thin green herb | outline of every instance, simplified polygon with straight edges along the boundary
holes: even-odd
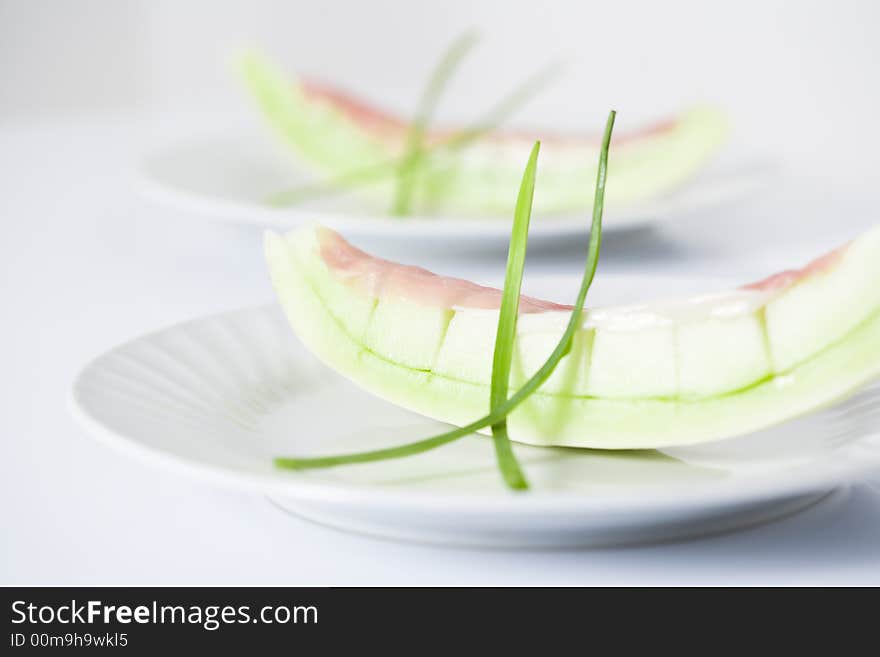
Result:
[[[586,297],[594,277],[601,245],[602,218],[609,146],[616,114],[612,109],[607,118],[599,159],[594,200],[591,231],[585,270],[575,304],[563,335],[545,363],[516,393],[485,416],[465,426],[454,429],[429,438],[395,447],[333,456],[304,458],[286,457],[275,458],[275,464],[279,467],[293,469],[311,469],[405,457],[428,451],[449,443],[499,422],[505,418],[521,403],[531,395],[549,378],[560,361],[570,351],[574,333],[581,324]]]
[[[490,395],[490,413],[508,399],[509,382],[517,324],[522,280],[526,254],[538,155],[541,142],[536,142],[533,147],[522,180],[516,203],[498,323],[493,358]],[[528,484],[515,456],[507,430],[506,418],[492,424],[491,428],[499,469],[506,484],[513,489],[528,489]]]
[[[458,131],[447,141],[440,144],[437,150],[448,149],[454,151],[460,150],[491,132],[535,96],[553,80],[559,74],[559,65],[553,63],[531,75],[495,105],[479,119],[470,126]]]
[[[456,132],[448,139],[435,144],[424,146],[423,162],[436,153],[457,152],[466,148],[493,131],[533,97],[554,78],[558,70],[557,65],[551,65],[533,74],[495,105],[479,119],[470,125]],[[266,202],[273,207],[287,207],[310,199],[345,191],[352,187],[379,182],[397,173],[402,165],[402,158],[397,158],[342,173],[329,180],[302,185],[276,193],[269,197]]]
[[[404,145],[404,151],[397,174],[397,183],[392,208],[392,215],[403,216],[410,212],[414,193],[416,172],[421,158],[427,129],[440,98],[453,74],[465,57],[476,44],[478,39],[475,32],[467,32],[459,37],[452,43],[431,74],[420,99],[416,114],[409,125]]]

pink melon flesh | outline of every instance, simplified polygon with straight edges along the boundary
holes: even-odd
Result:
[[[365,130],[378,136],[392,140],[403,140],[409,124],[399,117],[352,95],[323,83],[304,79],[301,83],[302,92],[309,98],[333,107]],[[679,119],[665,118],[628,133],[615,133],[614,146],[622,146],[675,130]],[[602,141],[598,135],[567,135],[542,131],[540,137],[545,144],[556,143],[562,145],[597,145]],[[521,141],[532,144],[539,136],[525,131],[510,130],[496,130],[487,138],[498,142]],[[429,143],[442,142],[460,132],[462,128],[453,126],[440,128],[429,131],[425,140]]]
[[[396,263],[373,256],[353,246],[335,231],[323,227],[317,229],[320,255],[324,262],[336,277],[365,295],[376,298],[389,297],[401,298],[427,307],[496,309],[500,307],[502,292],[498,289],[479,285],[466,280],[438,275],[420,267]],[[523,295],[520,300],[519,309],[521,313],[532,313],[571,310],[569,306],[533,298]]]
[[[816,258],[800,269],[790,269],[779,272],[754,283],[744,285],[742,289],[777,292],[786,289],[795,283],[809,276],[830,270],[838,263],[843,256],[849,244],[846,244]]]
[[[496,309],[501,306],[502,290],[476,284],[467,280],[439,275],[420,267],[396,263],[373,256],[353,246],[338,233],[325,227],[318,227],[317,232],[321,258],[336,278],[365,295],[376,298],[391,297],[402,298],[426,307]],[[740,290],[754,291],[762,301],[768,300],[767,293],[778,294],[801,280],[830,270],[840,261],[849,245],[845,244],[813,260],[802,268],[785,270],[753,283],[743,285]],[[539,313],[550,311],[571,311],[574,307],[522,295],[519,308],[521,314]]]

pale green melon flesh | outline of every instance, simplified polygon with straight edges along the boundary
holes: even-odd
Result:
[[[298,155],[302,163],[324,175],[336,176],[387,162],[400,153],[401,144],[373,133],[330,104],[313,100],[295,83],[264,58],[251,52],[240,59],[239,69],[258,106],[278,136]],[[650,199],[669,191],[693,176],[724,142],[728,129],[726,117],[715,108],[699,107],[680,115],[672,128],[615,146],[607,182],[606,207],[612,209]],[[419,176],[414,197],[418,213],[454,213],[464,216],[509,216],[514,204],[509,192],[520,184],[522,164],[532,145],[531,137],[498,141],[483,139],[461,151],[436,150]],[[593,188],[583,182],[595,179],[599,145],[546,140],[542,146],[541,165],[537,178],[536,206],[545,215],[582,211],[592,206]],[[394,185],[388,178],[377,184],[357,185],[354,191],[378,204],[390,204]]]
[[[614,362],[599,369],[625,372],[619,380],[596,381],[585,374],[598,366],[592,361],[605,349],[597,346],[602,330],[580,330],[573,348],[546,385],[513,412],[508,422],[511,439],[532,444],[612,449],[655,448],[709,441],[756,431],[829,404],[849,394],[880,373],[880,304],[847,313],[841,307],[826,346],[786,370],[773,369],[766,342],[774,329],[746,314],[727,322],[715,319],[687,324],[689,331],[709,333],[709,341],[678,331],[668,338],[662,330],[641,335],[629,334],[629,345],[607,350],[607,354],[648,354],[659,348],[667,349],[650,367]],[[486,414],[489,407],[489,378],[494,332],[485,329],[498,319],[493,311],[432,309],[395,300],[369,298],[337,279],[317,254],[314,228],[305,228],[287,237],[267,236],[266,249],[272,280],[282,305],[298,337],[326,363],[376,395],[424,415],[461,426]],[[560,335],[561,312],[521,316],[511,386],[513,390],[542,363]],[[708,359],[708,367],[689,365],[681,357],[673,367],[676,388],[669,388],[668,361],[681,339],[697,345],[688,357],[696,362]],[[839,272],[831,270],[802,285],[828,285]],[[787,309],[786,293],[768,303],[768,313],[775,302]],[[854,244],[876,244],[880,231]],[[590,392],[603,384],[606,392],[601,398]],[[794,320],[780,312],[781,327]],[[863,254],[849,268],[871,260]],[[693,388],[702,396],[687,394]],[[626,334],[613,337],[625,342]],[[644,381],[639,372],[649,372]]]

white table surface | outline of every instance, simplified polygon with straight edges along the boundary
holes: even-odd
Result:
[[[880,494],[863,482],[789,519],[739,532],[680,543],[583,551],[479,551],[401,544],[345,534],[285,515],[260,496],[216,488],[158,470],[99,446],[74,424],[65,406],[69,387],[78,367],[113,344],[183,319],[272,299],[261,259],[259,231],[204,222],[146,206],[131,193],[130,174],[137,155],[154,140],[157,131],[119,118],[72,118],[63,122],[10,124],[0,127],[0,283],[3,305],[0,339],[2,422],[0,449],[0,584],[733,584],[880,584]],[[784,180],[761,198],[698,217],[685,217],[667,228],[608,237],[602,265],[606,270],[636,269],[718,276],[757,276],[798,262],[854,235],[878,219],[880,193],[819,175],[811,180]],[[438,254],[414,256],[409,257],[449,273],[487,277],[503,270],[501,255],[451,262]],[[529,271],[576,271],[582,258],[579,253],[555,254],[532,251]],[[401,255],[386,244],[384,255]]]

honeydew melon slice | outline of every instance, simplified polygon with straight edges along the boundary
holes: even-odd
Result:
[[[405,121],[331,87],[302,79],[292,80],[261,56],[250,52],[239,60],[239,69],[258,106],[279,137],[297,154],[304,165],[323,175],[337,176],[388,162],[402,154],[408,125]],[[719,148],[726,138],[728,127],[724,114],[711,107],[694,107],[670,119],[614,139],[614,161],[610,166],[605,206],[612,207],[635,203],[663,194],[691,178]],[[423,213],[452,213],[463,216],[510,216],[513,204],[509,189],[516,189],[521,179],[522,162],[537,137],[526,133],[495,131],[461,150],[435,148],[418,177],[413,197],[416,210]],[[542,134],[542,166],[536,177],[542,214],[568,213],[592,207],[593,187],[583,181],[595,179],[599,148],[598,137]],[[354,191],[375,201],[390,204],[394,184],[387,178],[383,184],[359,185]],[[427,140],[430,146],[440,144],[455,134],[454,128],[430,132]]]
[[[834,402],[880,375],[880,227],[805,266],[732,291],[680,300],[586,310],[570,353],[562,360],[551,378],[508,417],[510,438],[524,443],[610,449],[664,447],[714,440],[755,431]],[[269,233],[265,249],[273,285],[296,334],[324,362],[379,396],[424,415],[461,426],[486,414],[489,408],[489,382],[501,291],[372,257],[347,243],[340,235],[324,227],[308,226],[284,236]],[[511,378],[512,390],[536,371],[561,336],[570,308],[523,296]]]

